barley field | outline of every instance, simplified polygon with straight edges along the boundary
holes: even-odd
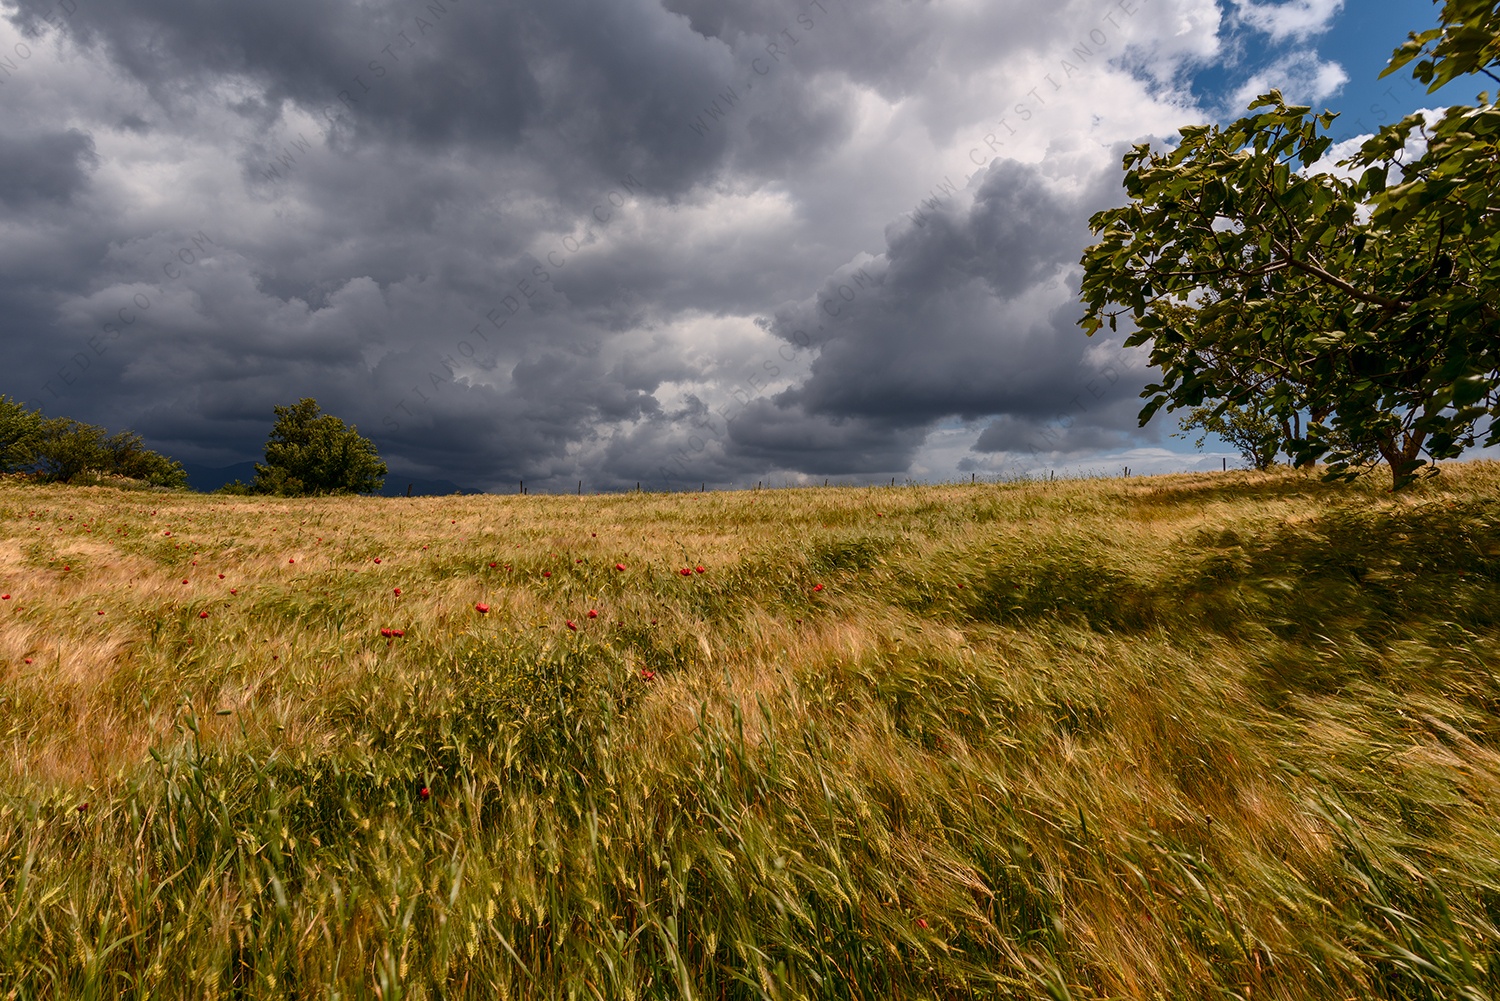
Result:
[[[1467,463],[1402,495],[1290,471],[1014,484],[793,489],[721,493],[287,500],[0,482],[0,998],[913,998],[1500,998],[1500,464]]]

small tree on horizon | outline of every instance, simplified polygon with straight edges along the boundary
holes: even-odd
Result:
[[[265,447],[265,462],[256,464],[256,476],[249,489],[253,492],[292,496],[373,493],[378,491],[388,470],[371,441],[359,435],[355,427],[330,414],[321,413],[314,398],[303,398],[297,404],[273,407],[277,418]]]
[[[1282,424],[1272,416],[1256,410],[1228,404],[1221,407],[1200,406],[1193,408],[1181,423],[1182,432],[1174,433],[1172,437],[1187,438],[1194,429],[1204,432],[1194,443],[1199,450],[1203,447],[1209,434],[1214,434],[1236,449],[1248,464],[1258,471],[1266,471],[1274,466],[1283,436]]]

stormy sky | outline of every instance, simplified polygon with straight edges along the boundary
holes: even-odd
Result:
[[[1089,214],[1122,202],[1119,159],[1132,142],[1169,140],[1183,124],[1234,119],[1264,89],[1341,112],[1347,137],[1435,101],[1405,78],[1375,79],[1395,45],[1436,20],[1427,0],[711,0],[4,0],[0,22],[0,392],[54,414],[141,432],[151,446],[198,467],[258,459],[276,406],[309,396],[374,440],[393,477],[441,478],[479,489],[659,488],[1011,476],[1031,471],[1217,469],[1226,450],[1193,451],[1168,414],[1138,429],[1144,359],[1112,337],[1081,333],[1077,292]]]

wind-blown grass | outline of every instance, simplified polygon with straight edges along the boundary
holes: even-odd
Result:
[[[1031,484],[579,497],[273,500],[0,484],[0,783],[0,998],[553,998],[1485,998],[1500,996],[1500,466],[1475,462],[1400,496],[1284,472]]]

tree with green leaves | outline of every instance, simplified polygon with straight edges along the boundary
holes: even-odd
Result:
[[[186,488],[188,484],[187,473],[181,463],[157,452],[145,448],[142,436],[132,431],[122,431],[103,440],[102,445],[106,470],[114,475],[121,476],[168,488]]]
[[[1181,422],[1182,431],[1172,436],[1187,438],[1194,429],[1204,432],[1195,440],[1195,447],[1202,449],[1209,434],[1216,435],[1236,449],[1245,461],[1258,471],[1266,471],[1273,467],[1282,441],[1282,425],[1272,417],[1255,409],[1229,405],[1223,408],[1203,406],[1193,408]]]
[[[1332,114],[1313,115],[1273,92],[1252,103],[1249,115],[1226,127],[1187,126],[1175,148],[1161,152],[1139,144],[1123,159],[1129,205],[1095,214],[1090,223],[1100,241],[1084,252],[1084,327],[1091,334],[1124,316],[1135,325],[1125,344],[1148,345],[1163,380],[1146,388],[1142,425],[1158,410],[1211,406],[1221,416],[1234,406],[1287,424],[1278,446],[1300,465],[1326,459],[1334,476],[1354,476],[1363,457],[1380,455],[1398,488],[1411,482],[1431,460],[1456,457],[1487,433],[1484,444],[1500,442],[1500,187],[1500,108],[1482,93],[1476,106],[1452,106],[1433,124],[1416,114],[1384,128],[1344,162],[1326,163]],[[1413,73],[1433,89],[1467,73],[1492,73],[1500,56],[1500,14],[1494,1],[1446,0],[1437,29],[1415,36],[1394,54],[1387,74],[1419,59]]]
[[[371,493],[380,490],[387,468],[370,440],[359,435],[356,428],[329,414],[321,413],[315,399],[304,398],[294,405],[274,407],[276,420],[265,447],[265,463],[256,465],[255,481],[250,485],[250,491],[288,496]]]
[[[43,423],[41,438],[33,451],[34,466],[50,481],[70,482],[108,476],[121,477],[169,488],[185,488],[188,482],[186,472],[180,463],[145,447],[140,435],[129,430],[109,436],[104,428],[69,418],[52,418]]]
[[[44,437],[36,452],[38,464],[46,479],[66,483],[88,474],[98,476],[107,472],[108,455],[104,445],[106,434],[104,428],[68,418],[61,417],[48,420],[44,427]]]
[[[110,436],[104,428],[69,418],[45,418],[40,410],[31,411],[20,402],[0,396],[0,472],[33,472],[50,481],[69,482],[101,477],[121,477],[167,488],[186,488],[187,474],[180,463],[146,448],[140,435],[128,430]]]
[[[45,420],[40,410],[30,410],[20,401],[0,395],[0,473],[9,473],[30,470],[36,461],[36,452],[43,439]]]

